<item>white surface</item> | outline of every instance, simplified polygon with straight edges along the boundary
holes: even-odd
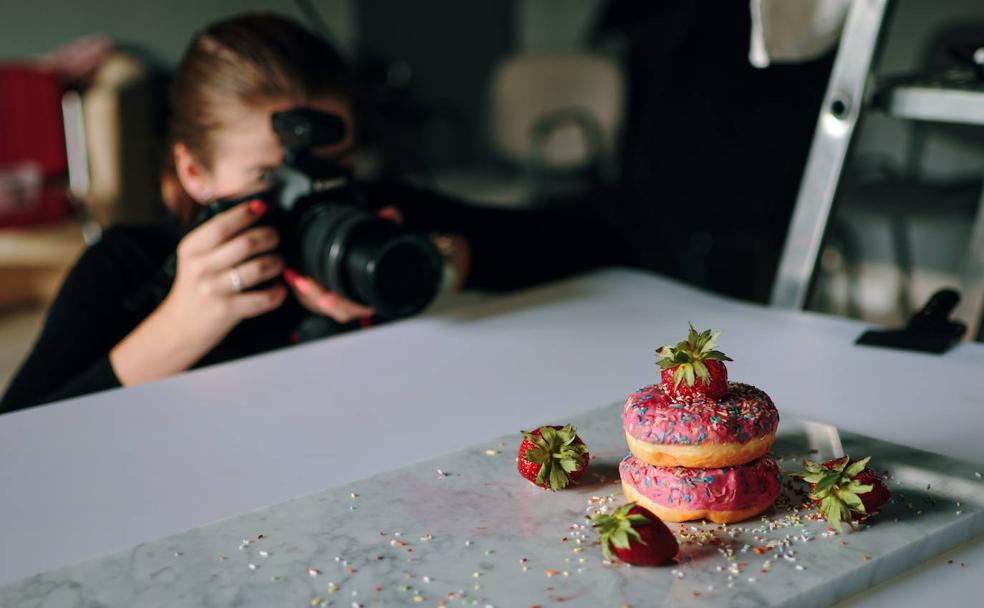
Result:
[[[770,392],[779,409],[870,435],[972,461],[983,462],[984,398],[978,392],[984,347],[966,343],[943,357],[852,346],[864,326],[854,321],[735,303],[639,272],[609,271],[484,304],[416,319],[194,372],[146,386],[113,391],[0,417],[0,583],[103,554],[422,459],[615,401],[656,377],[654,348],[681,338],[687,322],[722,330],[722,348],[736,360],[728,366],[732,379],[750,382]],[[984,568],[984,542],[965,549],[966,569],[939,560],[925,571],[859,599],[856,605],[915,605],[948,597],[958,605],[976,601]]]

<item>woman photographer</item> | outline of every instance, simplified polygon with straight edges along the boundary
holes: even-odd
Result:
[[[344,141],[314,150],[315,156],[346,165],[354,149],[354,79],[340,56],[327,42],[293,21],[269,14],[246,14],[213,24],[192,40],[172,82],[171,155],[162,176],[162,194],[174,220],[144,227],[113,227],[85,252],[65,280],[33,349],[10,385],[0,405],[3,412],[119,386],[136,385],[187,370],[296,343],[303,321],[313,313],[341,325],[356,325],[375,311],[322,288],[317,282],[287,267],[278,247],[280,236],[273,228],[257,224],[269,210],[259,198],[236,206],[187,231],[190,222],[207,202],[264,190],[268,174],[281,164],[284,153],[271,127],[271,113],[301,105],[340,116],[349,126]],[[398,205],[380,213],[427,232],[456,232],[467,236],[448,238],[460,281],[486,287],[517,287],[584,267],[589,248],[578,245],[573,254],[553,245],[544,228],[566,228],[552,219],[470,209],[402,186],[378,185],[374,196]],[[160,287],[161,268],[176,250],[176,271],[172,280]]]

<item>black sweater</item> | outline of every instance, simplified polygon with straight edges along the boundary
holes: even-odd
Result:
[[[155,281],[159,281],[163,264],[174,252],[181,235],[180,226],[171,220],[148,226],[112,227],[104,233],[100,241],[87,249],[69,273],[51,307],[39,337],[0,402],[0,413],[120,386],[109,360],[109,351],[144,320],[154,308],[135,305]],[[402,209],[407,227],[421,230],[459,233],[467,237],[472,251],[471,270],[466,287],[495,291],[519,288],[578,272],[598,265],[627,263],[627,250],[597,218],[580,212],[541,212],[482,209],[454,203],[404,186],[376,185],[372,196],[381,206],[392,204]],[[279,309],[241,323],[216,347],[194,366],[201,367],[286,346],[298,340],[298,332],[309,315],[292,296]],[[333,333],[349,330],[352,326],[334,326]]]

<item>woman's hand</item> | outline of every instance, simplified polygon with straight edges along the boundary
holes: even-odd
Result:
[[[371,308],[360,305],[333,292],[324,289],[312,278],[301,275],[293,269],[284,269],[284,278],[299,301],[309,311],[329,317],[340,323],[345,324],[357,319],[364,319],[372,316],[375,311]]]
[[[251,227],[266,210],[266,204],[260,200],[255,200],[218,214],[186,235],[179,244],[177,250],[178,260],[175,281],[162,307],[175,326],[195,331],[200,340],[216,344],[242,320],[268,312],[280,306],[284,300],[287,291],[281,284],[259,290],[252,290],[256,285],[279,276],[284,268],[283,257],[276,253],[269,253],[279,245],[279,234],[270,226]]]
[[[249,289],[280,275],[285,267],[281,255],[272,252],[279,243],[279,236],[272,227],[251,227],[266,210],[266,204],[258,199],[218,214],[190,232],[179,243],[177,251],[177,273],[171,289],[164,301],[149,317],[111,351],[110,359],[117,376],[124,385],[140,383],[170,375],[189,368],[214,347],[242,320],[268,312],[280,306],[286,297],[286,288],[280,284],[260,290]]]

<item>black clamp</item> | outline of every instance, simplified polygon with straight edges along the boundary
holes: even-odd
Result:
[[[912,316],[905,328],[889,330],[867,330],[856,340],[856,344],[940,354],[944,353],[959,342],[968,329],[964,323],[949,319],[950,315],[957,305],[960,299],[959,293],[952,289],[943,289],[935,293],[923,308]]]

